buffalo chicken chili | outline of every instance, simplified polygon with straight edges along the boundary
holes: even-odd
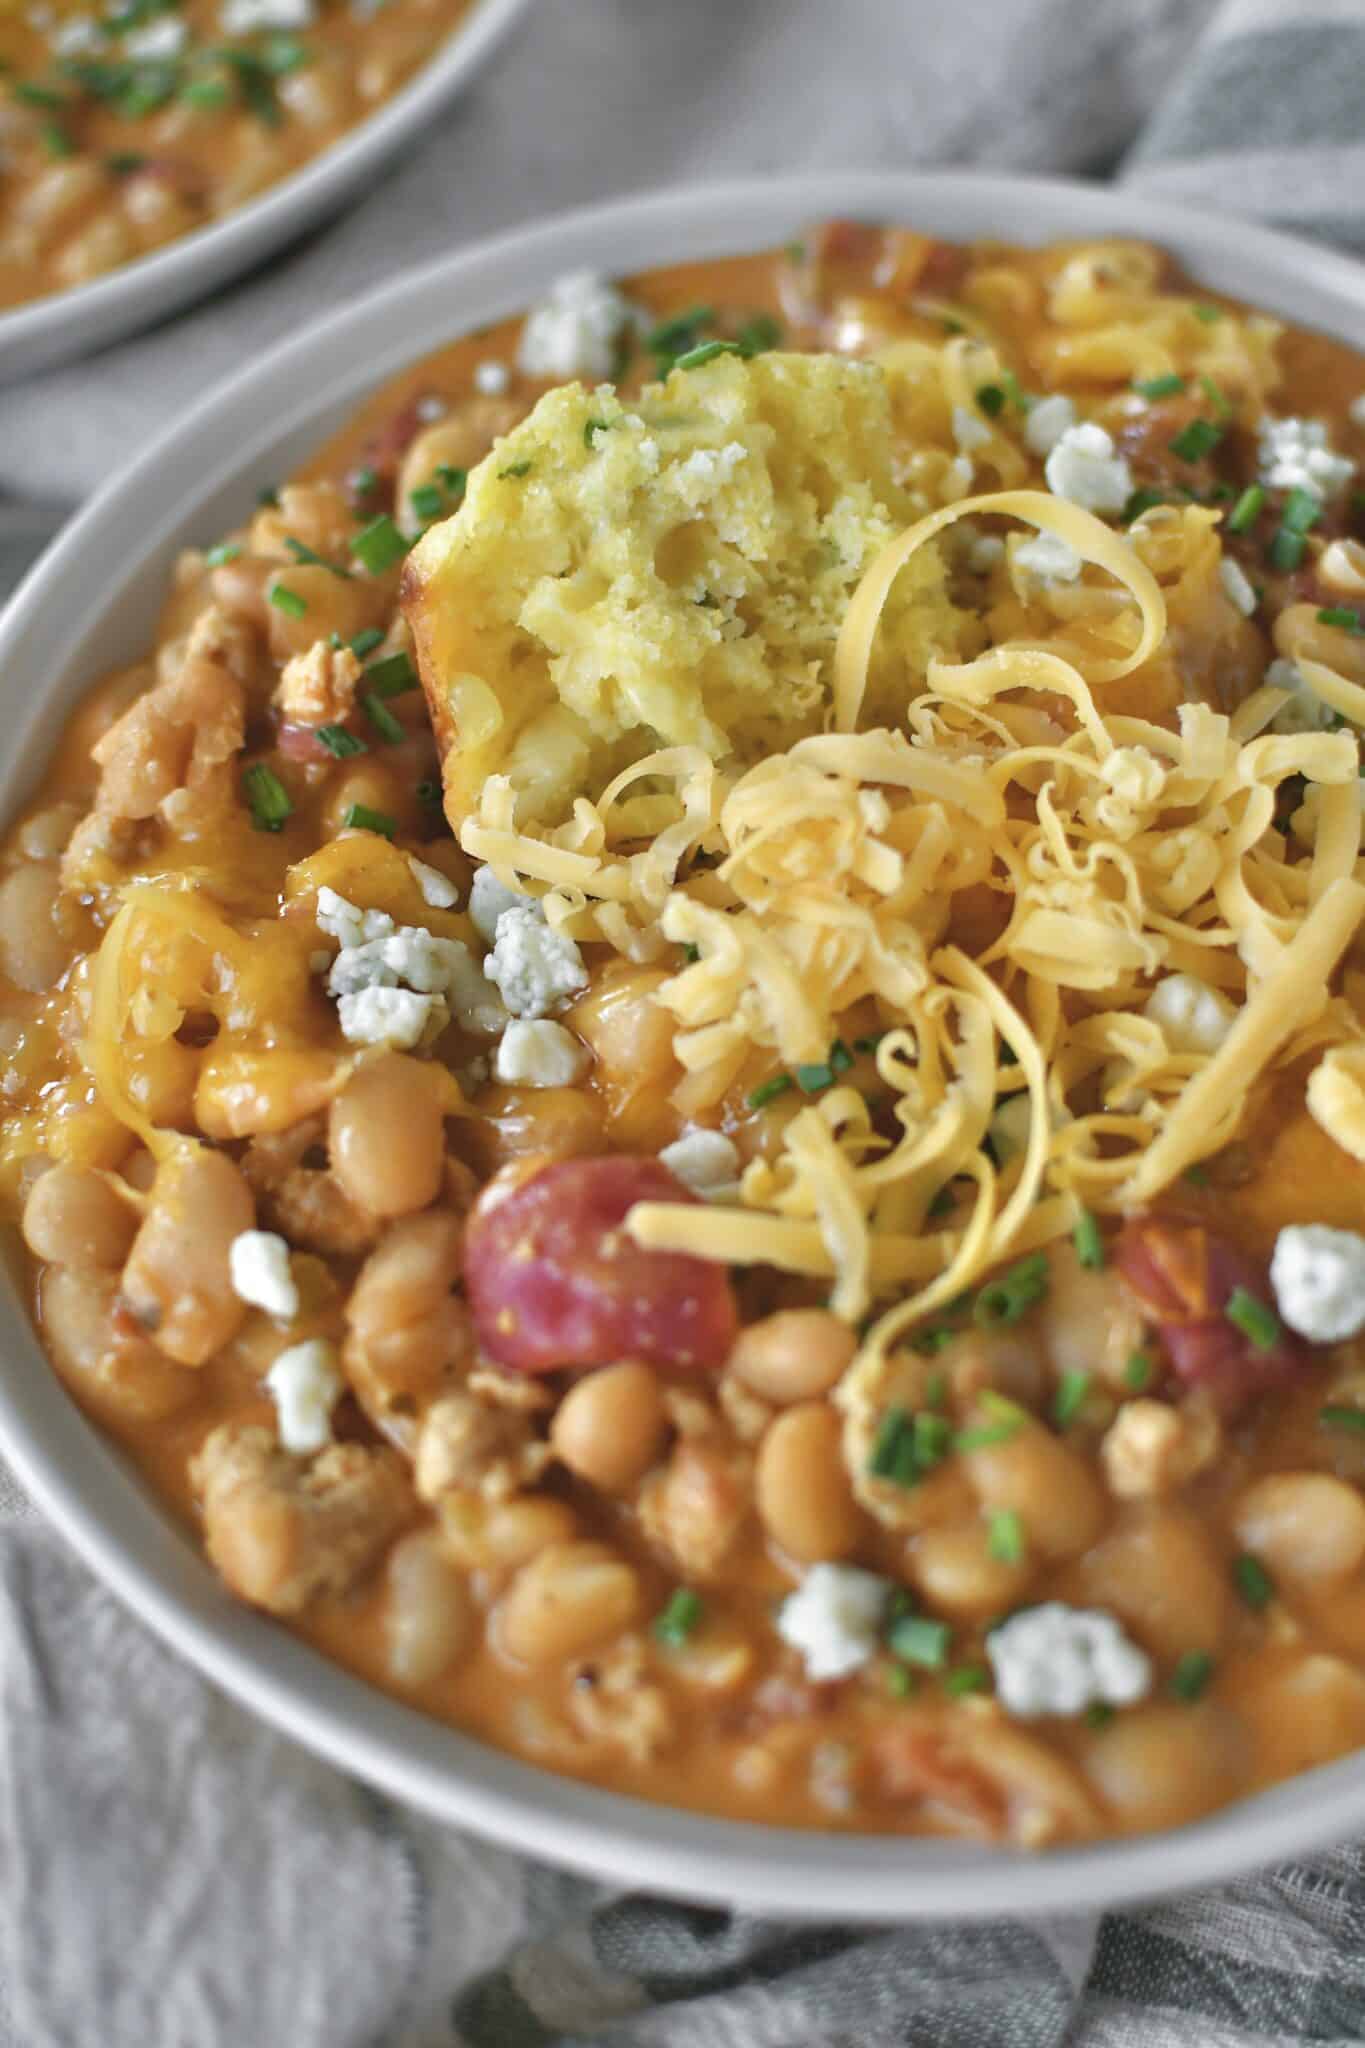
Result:
[[[48,0],[28,6],[0,0],[0,310],[92,279],[229,213],[316,155],[388,98],[438,47],[470,7],[470,0],[105,0]]]
[[[1365,1743],[1365,985],[1359,730],[1365,719],[1365,370],[1346,349],[1194,290],[1146,244],[955,248],[905,230],[832,223],[778,254],[613,282],[564,277],[527,316],[415,367],[245,521],[179,558],[154,649],[88,698],[5,848],[0,904],[4,1196],[22,1230],[35,1318],[57,1373],[197,1533],[229,1588],[380,1685],[527,1759],[621,1790],[743,1818],[1044,1845],[1167,1826]]]

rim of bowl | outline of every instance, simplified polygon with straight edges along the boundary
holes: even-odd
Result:
[[[233,211],[88,282],[49,293],[0,313],[0,377],[12,375],[10,366],[49,368],[128,334],[207,293],[338,207],[368,170],[379,167],[409,135],[420,131],[469,83],[532,0],[476,0],[445,41],[394,94],[319,153]],[[39,360],[45,343],[52,353]]]
[[[800,1918],[884,1921],[1088,1910],[1218,1881],[1337,1840],[1365,1825],[1365,1752],[1323,1766],[1170,1832],[1025,1855],[937,1838],[825,1833],[719,1819],[606,1791],[519,1761],[391,1699],[229,1598],[192,1542],[70,1400],[45,1359],[11,1281],[0,1304],[7,1359],[0,1381],[0,1447],[39,1506],[92,1570],[152,1629],[240,1703],[334,1764],[427,1814],[532,1856],[632,1887]],[[146,647],[166,569],[176,550],[244,510],[270,473],[299,458],[384,377],[462,332],[523,309],[552,278],[578,266],[620,274],[777,244],[821,215],[898,218],[949,237],[1037,241],[1129,233],[1167,245],[1205,285],[1347,337],[1365,309],[1365,266],[1279,233],[1118,190],[1001,175],[849,173],[672,190],[565,214],[409,273],[274,350],[210,394],[86,505],[25,579],[0,620],[6,651],[0,705],[10,713],[0,766],[0,811],[11,812],[78,693],[114,660]],[[70,592],[86,593],[75,619]]]

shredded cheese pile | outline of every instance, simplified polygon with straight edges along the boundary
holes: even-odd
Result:
[[[805,740],[729,782],[713,763],[684,748],[651,755],[544,838],[519,833],[496,778],[461,839],[506,880],[542,886],[550,919],[641,959],[664,938],[696,953],[658,992],[675,1017],[688,1113],[719,1104],[760,1054],[785,1067],[824,1059],[847,1010],[870,1000],[885,1030],[875,1053],[896,1136],[853,1086],[835,1084],[795,1110],[778,1157],[747,1166],[736,1210],[640,1204],[629,1226],[643,1244],[831,1278],[833,1308],[852,1321],[890,1299],[861,1354],[874,1364],[905,1330],[999,1262],[1061,1236],[1084,1207],[1118,1212],[1149,1200],[1234,1132],[1251,1089],[1270,1068],[1319,1053],[1318,1096],[1363,1037],[1353,1009],[1327,988],[1364,915],[1357,738],[1349,732],[1267,733],[1284,693],[1262,688],[1233,716],[1187,702],[1171,727],[1104,709],[1130,679],[1168,659],[1166,598],[1144,555],[1173,554],[1160,519],[1132,544],[1083,510],[1044,493],[1017,489],[966,499],[923,518],[886,548],[855,593],[836,652],[834,731]],[[1093,606],[1040,642],[1010,641],[965,664],[932,661],[903,731],[857,729],[880,612],[902,566],[956,520],[993,514],[1057,535],[1114,581],[1093,586]],[[1220,991],[1237,1012],[1228,1038],[1209,1054],[1178,1050],[1144,1008],[1155,982],[1177,971]],[[1310,855],[1276,826],[1277,792],[1290,777],[1304,777],[1318,820]],[[986,1140],[1002,1098],[1026,1103],[1023,1145],[1001,1165]],[[995,935],[973,947],[954,929],[961,892],[996,903]],[[1186,522],[1186,545],[1215,577],[1218,550],[1203,514]]]

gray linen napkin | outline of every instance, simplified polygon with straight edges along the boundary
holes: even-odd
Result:
[[[874,1931],[834,1921],[816,1930],[620,1893],[552,1872],[438,1827],[353,1784],[240,1713],[150,1638],[17,1503],[0,1525],[0,2048],[869,2048],[1282,2048],[1358,2048],[1365,2039],[1365,1851],[1353,1847],[1181,1900],[1100,1917]],[[990,163],[1077,171],[1119,169],[1148,189],[1255,214],[1350,244],[1364,243],[1365,7],[1351,0],[1058,0],[740,0],[548,0],[472,101],[358,213],[229,300],[90,364],[0,397],[0,483],[48,497],[82,494],[211,378],[352,287],[472,234],[632,184],[827,164]],[[0,519],[0,588],[15,574],[27,512]]]

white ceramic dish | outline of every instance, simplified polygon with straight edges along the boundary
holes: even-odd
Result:
[[[153,324],[254,265],[343,206],[365,180],[463,90],[527,6],[529,0],[476,0],[474,8],[435,55],[391,99],[324,151],[257,198],[223,218],[94,281],[0,313],[0,383],[56,366]]]
[[[338,1670],[270,1623],[231,1602],[189,1542],[70,1403],[43,1358],[12,1287],[0,1299],[0,1446],[45,1512],[92,1567],[150,1626],[241,1702],[341,1766],[430,1813],[524,1851],[623,1883],[795,1916],[885,1919],[1032,1913],[1089,1907],[1210,1882],[1365,1828],[1365,1752],[1168,1835],[1025,1857],[932,1841],[799,1833],[712,1820],[606,1794],[520,1764],[399,1705]],[[900,219],[953,238],[993,234],[1022,241],[1122,232],[1154,238],[1171,247],[1206,284],[1344,336],[1359,332],[1365,309],[1365,269],[1342,257],[1261,230],[1091,188],[1000,177],[851,175],[670,193],[578,214],[483,246],[394,283],[276,351],[212,396],[87,506],[31,574],[0,623],[6,655],[0,682],[0,811],[10,810],[32,780],[77,694],[110,664],[136,656],[149,641],[164,579],[179,545],[213,539],[391,372],[452,335],[521,309],[559,272],[583,266],[623,272],[781,243],[807,220],[830,214]]]

